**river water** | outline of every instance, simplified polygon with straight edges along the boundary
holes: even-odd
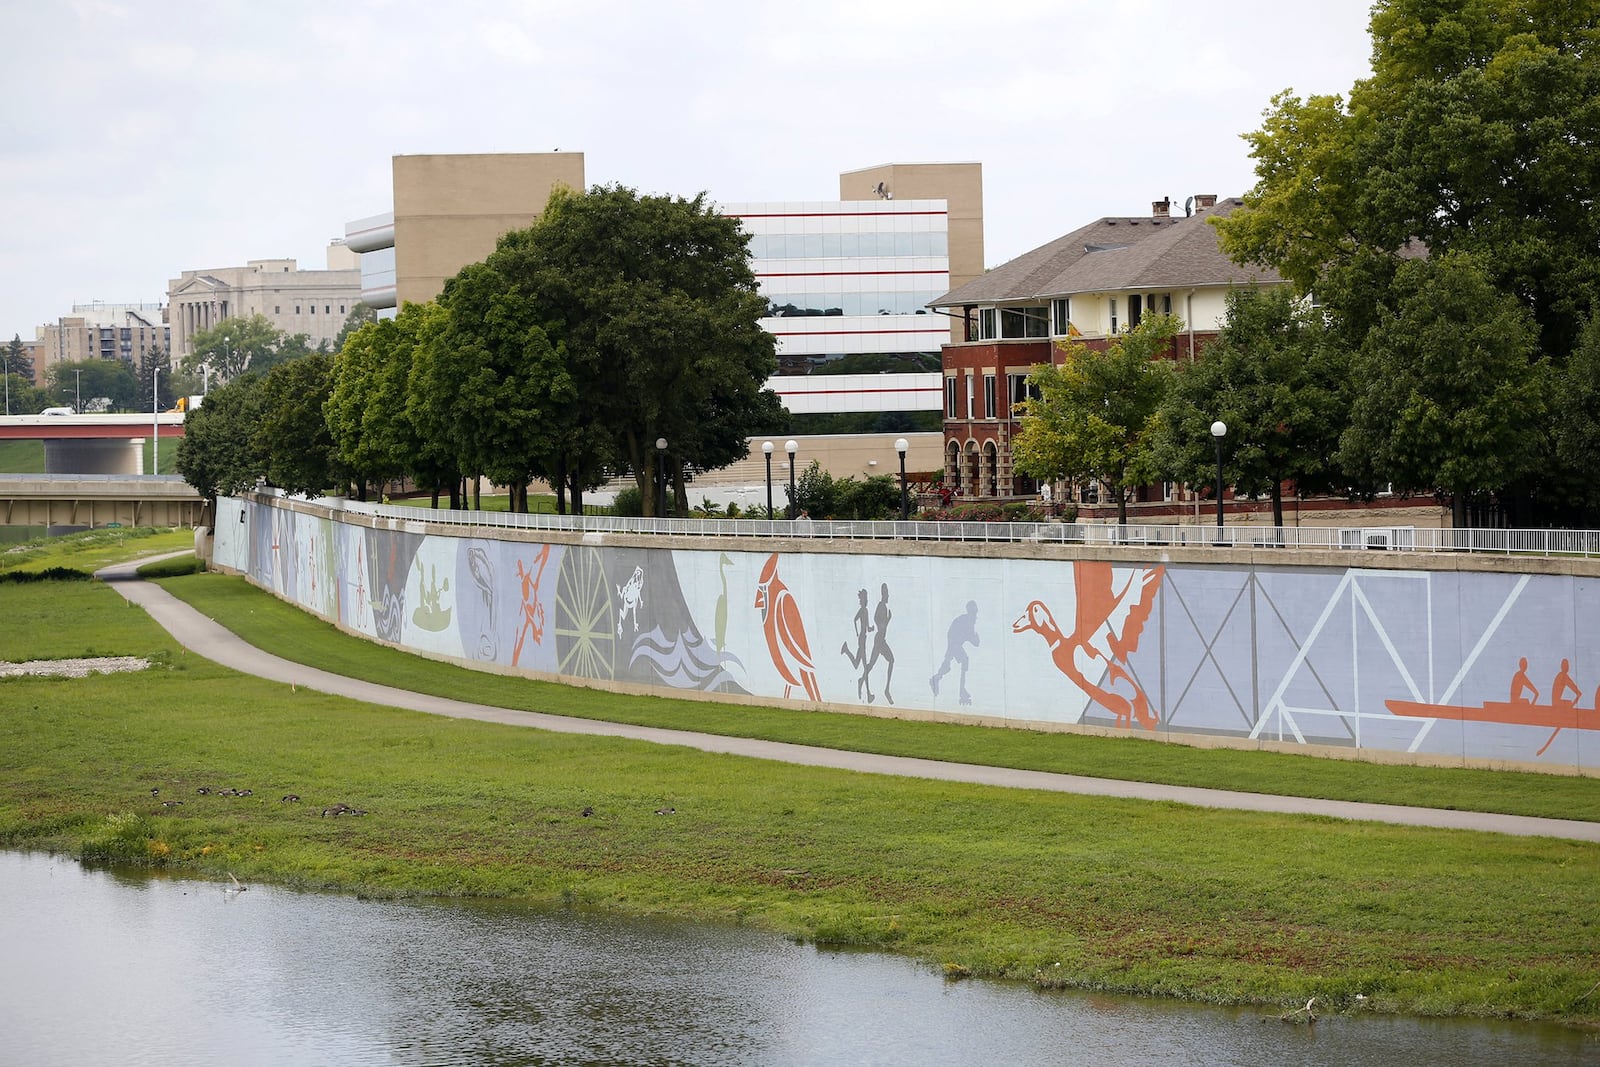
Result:
[[[746,930],[534,910],[506,903],[381,901],[252,885],[242,892],[216,882],[86,869],[60,856],[0,852],[0,1065],[440,1065],[627,1064],[653,1065],[1144,1064],[1567,1064],[1600,1062],[1598,1036],[1541,1025],[1326,1016],[1311,1027],[1264,1020],[1260,1010],[1219,1010],[1166,1001],[1038,991],[1022,984],[945,980],[931,968],[877,953],[825,951]]]

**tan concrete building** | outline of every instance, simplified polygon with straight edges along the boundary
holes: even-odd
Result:
[[[230,318],[262,315],[277,329],[288,334],[305,334],[314,346],[324,341],[330,344],[337,338],[351,309],[360,301],[361,282],[359,268],[301,270],[294,259],[262,259],[247,262],[245,266],[186,271],[168,283],[168,316],[174,360],[191,354],[193,336]],[[352,253],[341,239],[329,246],[330,263],[348,263]]]
[[[166,350],[170,347],[170,329],[164,321],[165,308],[159,303],[110,304],[97,301],[73,305],[71,314],[58,317],[56,321],[37,326],[31,353],[36,384],[45,381],[49,367],[64,362],[79,362],[93,359],[122,360],[137,369],[142,368],[146,353],[155,348]]]
[[[840,173],[839,198],[843,201],[876,199],[943,200],[947,202],[949,281],[952,290],[960,288],[984,273],[984,225],[982,165],[977,162],[948,163],[891,163]],[[962,340],[957,331],[959,324],[952,321],[952,341]]]
[[[346,228],[346,245],[361,256],[361,301],[384,312],[406,302],[425,302],[439,296],[445,281],[465,267],[488,257],[502,234],[531,225],[542,212],[552,191],[561,186],[580,191],[585,188],[584,155],[580,152],[500,154],[406,155],[392,157],[394,211],[350,222]]]

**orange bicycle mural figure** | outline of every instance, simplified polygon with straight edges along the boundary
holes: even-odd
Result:
[[[1036,632],[1048,642],[1053,664],[1096,703],[1114,714],[1118,727],[1130,728],[1135,717],[1145,730],[1155,730],[1157,723],[1147,696],[1128,670],[1127,656],[1137,649],[1140,633],[1153,608],[1163,568],[1135,568],[1119,581],[1110,563],[1075,561],[1076,625],[1071,635],[1063,635],[1047,605],[1034,599],[1013,625],[1013,633]],[[1106,661],[1110,686],[1122,681],[1133,689],[1132,699],[1090,681],[1087,674],[1097,659]]]
[[[539,586],[551,547],[547,544],[542,547],[535,561],[536,569],[526,568],[521,560],[517,561],[516,568],[521,583],[522,609],[523,620],[514,646],[513,665],[519,664],[526,637],[531,635],[535,644],[541,644],[545,621],[545,611],[538,599]]]
[[[801,686],[813,701],[820,701],[820,694],[809,645],[797,603],[787,587],[777,575],[778,554],[773,553],[760,572],[754,606],[761,610],[764,630],[772,662],[786,683],[784,697],[788,698],[794,687]]]

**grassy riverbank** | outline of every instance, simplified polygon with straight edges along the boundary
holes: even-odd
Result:
[[[655,697],[633,697],[473,671],[403,653],[344,633],[239,579],[211,574],[184,577],[164,583],[169,590],[250,642],[279,656],[336,673],[417,691],[509,708],[880,753],[1104,777],[1298,796],[1600,821],[1600,779],[1451,768],[1418,768],[1229,749],[1204,750],[1143,740],[916,722]]]
[[[56,849],[89,858],[164,864],[206,873],[378,894],[475,894],[739,922],[820,943],[864,945],[910,953],[956,974],[1005,975],[1037,983],[1287,1006],[1317,995],[1328,1008],[1600,1020],[1600,848],[1577,843],[1379,826],[876,777],[768,763],[619,740],[556,735],[379,708],[248,678],[185,654],[141,612],[95,583],[0,586],[0,659],[92,654],[143,654],[154,664],[145,674],[0,680],[0,846]],[[493,678],[457,673],[452,695],[473,696]],[[773,711],[771,715],[883,726],[922,726]],[[367,815],[321,815],[341,803]]]

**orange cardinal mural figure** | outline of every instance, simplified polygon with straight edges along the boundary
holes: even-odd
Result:
[[[1128,669],[1127,658],[1137,647],[1140,634],[1153,608],[1163,572],[1162,567],[1133,568],[1118,577],[1110,563],[1075,561],[1076,625],[1071,635],[1064,635],[1044,602],[1030,601],[1024,614],[1013,623],[1013,633],[1036,632],[1048,642],[1054,665],[1097,704],[1112,712],[1119,727],[1131,727],[1134,717],[1146,730],[1155,730],[1156,720],[1149,707],[1149,700]],[[1106,661],[1106,688],[1088,679],[1099,660]],[[1109,688],[1122,681],[1133,690],[1131,699]]]
[[[797,602],[777,574],[778,554],[774,553],[769,557],[760,574],[754,605],[761,610],[764,630],[773,664],[786,683],[784,697],[788,697],[794,687],[801,686],[813,701],[821,700],[812,658]]]

